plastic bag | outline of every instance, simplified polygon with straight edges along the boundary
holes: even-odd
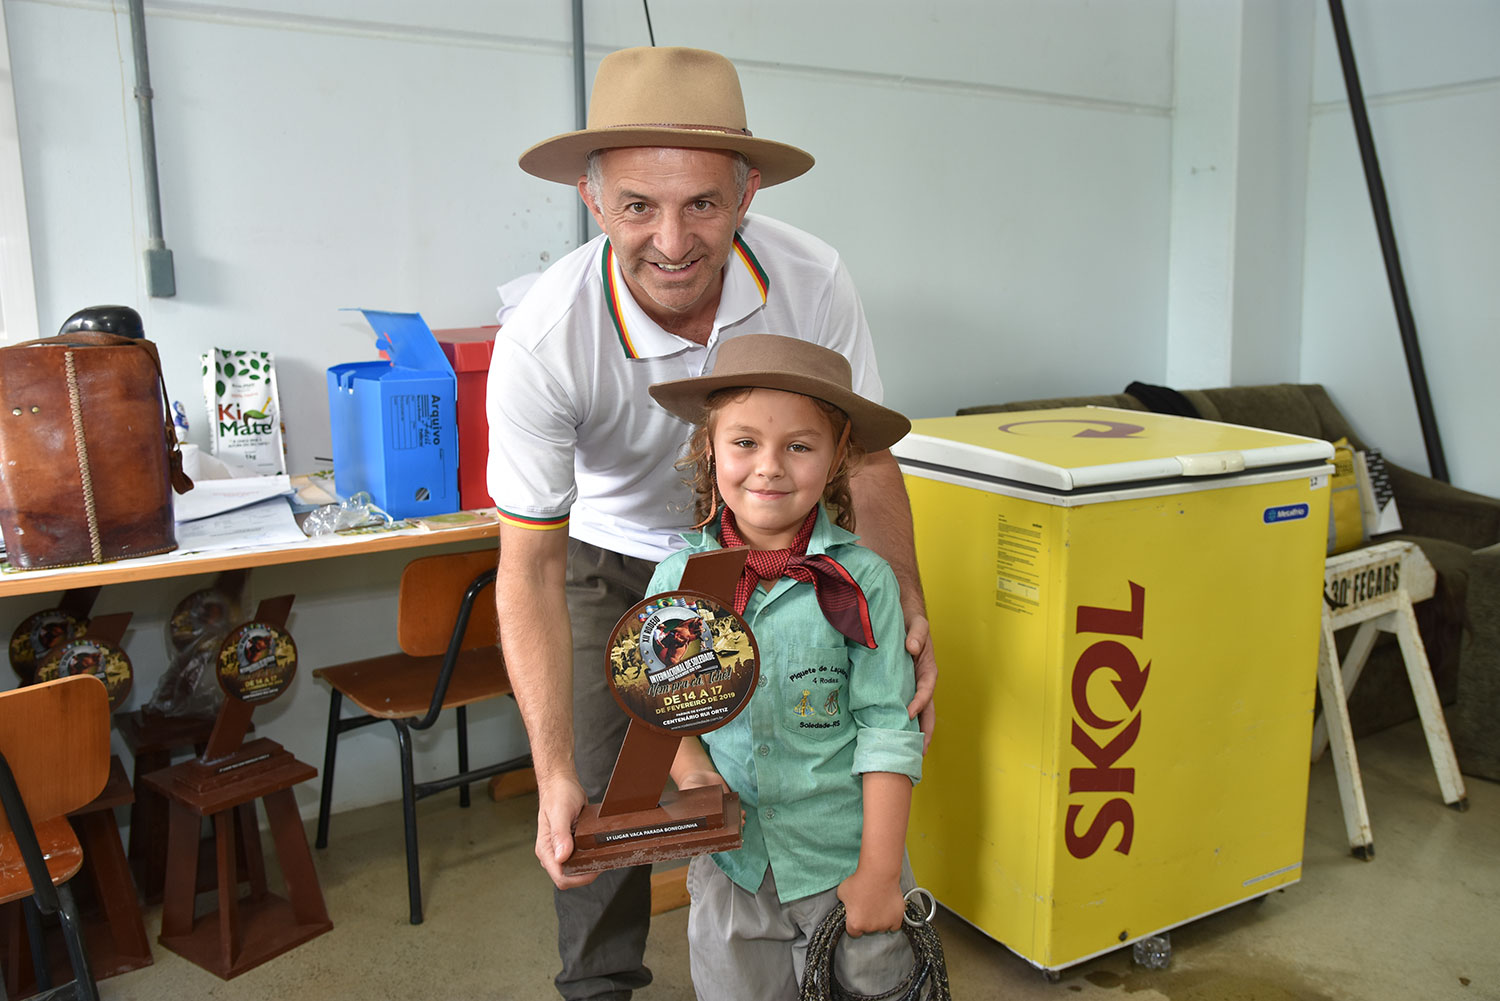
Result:
[[[375,504],[372,496],[367,491],[360,491],[340,503],[321,506],[308,514],[302,525],[303,532],[311,538],[373,523],[390,524],[395,519]]]
[[[180,601],[166,622],[167,649],[173,653],[150,701],[143,708],[146,713],[175,717],[211,717],[216,715],[223,701],[223,694],[217,682],[215,663],[220,643],[241,622],[246,571],[230,571],[221,575],[215,586],[191,593]]]
[[[230,629],[226,626],[201,635],[189,645],[175,654],[167,670],[163,675],[150,702],[144,708],[145,712],[164,716],[210,718],[217,715],[224,697],[217,681],[216,665],[219,648]]]

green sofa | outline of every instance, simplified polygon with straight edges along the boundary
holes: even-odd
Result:
[[[1404,531],[1378,537],[1376,541],[1404,539],[1417,543],[1437,571],[1438,585],[1433,600],[1417,605],[1418,618],[1439,692],[1464,773],[1500,781],[1500,594],[1500,500],[1469,492],[1386,462]],[[1346,438],[1359,450],[1366,446],[1320,384],[1278,384],[1183,391],[1175,399],[1186,401],[1200,418],[1330,440]],[[1387,633],[1377,645],[1348,704],[1355,734],[1366,734],[1415,717],[1416,710],[1397,645]],[[965,407],[956,412],[961,415],[1095,405],[1142,411],[1152,409],[1136,395],[1121,394],[1045,399]],[[1152,394],[1159,410],[1163,396]],[[1350,630],[1339,639],[1347,644]]]

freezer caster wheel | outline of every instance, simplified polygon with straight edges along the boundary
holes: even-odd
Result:
[[[1138,940],[1132,947],[1132,959],[1135,964],[1145,969],[1159,970],[1167,968],[1170,964],[1172,951],[1169,933],[1163,933]]]
[[[1040,971],[1044,979],[1047,983],[1054,984],[1060,981],[1062,974],[1060,970],[1044,969]]]
[[[1448,805],[1457,812],[1467,812],[1469,808],[1469,802],[1466,796]]]
[[[1352,854],[1361,860],[1368,861],[1373,859],[1375,851],[1372,843],[1355,846],[1352,850]]]

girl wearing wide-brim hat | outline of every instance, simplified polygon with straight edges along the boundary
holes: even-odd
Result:
[[[664,408],[696,425],[683,466],[692,472],[702,531],[688,535],[688,547],[660,563],[648,593],[675,589],[690,555],[739,544],[751,549],[733,603],[755,635],[761,658],[761,683],[745,710],[720,729],[682,742],[671,772],[679,789],[720,782],[739,794],[746,816],[742,849],[694,859],[688,873],[690,957],[699,998],[796,997],[810,937],[839,900],[848,908],[841,980],[850,990],[877,995],[900,981],[911,967],[911,950],[900,929],[904,892],[914,885],[903,849],[912,785],[921,775],[922,736],[905,710],[915,688],[895,576],[883,559],[857,543],[848,491],[849,474],[864,452],[888,448],[910,429],[905,417],[853,393],[848,362],[835,352],[800,339],[748,334],[724,342],[707,376],[652,385],[650,393]]]

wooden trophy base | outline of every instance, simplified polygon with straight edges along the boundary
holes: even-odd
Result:
[[[654,808],[600,817],[601,804],[589,804],[582,810],[574,832],[575,853],[561,865],[567,876],[688,857],[711,852],[730,851],[742,846],[739,796],[716,785],[686,790],[678,798]]]
[[[279,780],[309,767],[298,761],[280,744],[267,738],[260,738],[244,744],[233,753],[208,761],[198,757],[168,768],[173,787],[197,805],[204,793],[235,796],[240,785],[253,785],[274,788],[279,786]],[[215,812],[211,806],[205,806],[208,813]]]
[[[256,901],[240,901],[240,912],[225,925],[220,911],[212,912],[200,918],[190,933],[171,935],[163,934],[158,938],[161,945],[225,980],[231,979],[320,935],[333,927],[327,920],[304,921],[293,901],[274,894],[267,894]],[[225,940],[234,942],[233,950],[226,950]]]
[[[115,727],[135,759],[132,779],[135,795],[130,807],[128,856],[142,900],[150,904],[160,903],[165,871],[169,808],[167,799],[143,782],[144,775],[170,767],[174,754],[182,752],[201,754],[211,735],[216,718],[198,716],[182,717],[168,716],[144,710],[115,715]],[[208,878],[199,882],[201,891],[214,888],[211,864]],[[211,862],[212,837],[205,840]]]
[[[209,761],[191,760],[145,776],[145,782],[171,801],[160,944],[222,978],[228,980],[331,929],[292,788],[317,775],[316,769],[300,761],[274,741],[259,739]],[[218,899],[214,910],[200,916],[196,910],[199,829],[205,817],[213,820]],[[263,802],[287,890],[286,898],[269,893],[260,856],[254,806]],[[249,896],[240,897],[237,860],[242,857],[252,858]],[[239,837],[258,843],[240,848]]]

